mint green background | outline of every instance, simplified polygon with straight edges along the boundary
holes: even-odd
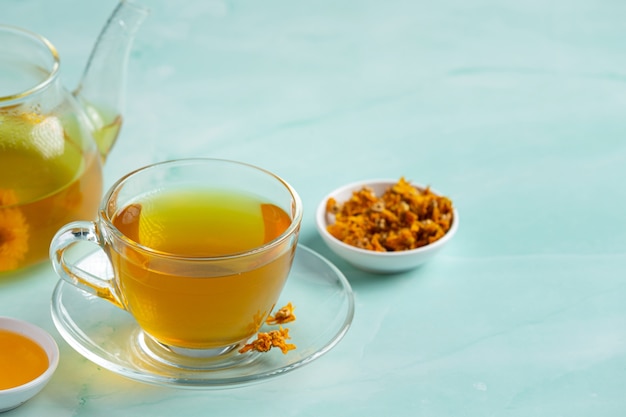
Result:
[[[308,366],[259,385],[229,390],[202,392],[158,388],[124,379],[83,359],[60,338],[49,317],[49,298],[56,279],[48,264],[0,282],[0,314],[29,320],[51,331],[62,348],[60,369],[42,393],[6,417],[47,416],[358,416],[624,416],[626,409],[626,227],[623,218],[626,197],[626,3],[620,0],[494,1],[295,1],[145,0],[153,12],[138,34],[130,63],[126,123],[106,167],[107,185],[132,169],[155,161],[190,156],[229,158],[260,165],[284,177],[300,192],[306,209],[300,242],[323,254],[346,274],[356,294],[356,313],[352,328],[337,347]],[[329,253],[314,229],[313,212],[324,195],[341,184],[368,178],[403,176],[417,183],[429,184],[452,198],[460,214],[460,231],[434,261],[415,271],[392,276],[376,276],[357,271]],[[47,36],[61,51],[63,77],[70,88],[75,86],[94,40],[116,1],[2,0],[0,22],[22,26]]]

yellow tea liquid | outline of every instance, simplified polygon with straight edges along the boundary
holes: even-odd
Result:
[[[256,333],[266,317],[272,310],[287,277],[293,257],[293,250],[282,250],[228,262],[202,261],[202,257],[212,257],[243,252],[258,247],[282,234],[291,224],[290,216],[274,204],[265,204],[253,197],[205,190],[188,189],[159,192],[125,207],[113,219],[114,225],[131,240],[159,252],[195,258],[195,260],[160,260],[144,251],[140,253],[131,247],[115,248],[111,254],[124,304],[145,331],[160,342],[171,346],[206,349],[228,346],[247,339]]]
[[[90,153],[84,153],[79,145],[81,139],[77,129],[64,130],[56,118],[36,115],[28,113],[14,114],[0,112],[0,273],[17,269],[47,259],[49,246],[53,236],[61,226],[75,220],[89,220],[95,218],[102,191],[101,159],[92,145]]]
[[[31,339],[20,334],[5,330],[0,330],[0,390],[12,388],[22,385],[35,379],[45,372],[49,364],[48,358],[44,349]]]

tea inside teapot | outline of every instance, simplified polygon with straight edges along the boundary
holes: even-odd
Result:
[[[55,115],[46,117],[32,113],[25,113],[0,111],[0,271],[7,271],[37,262],[46,257],[51,238],[61,225],[74,220],[92,218],[96,212],[102,191],[102,169],[100,157],[94,146],[86,149],[80,146],[85,140],[71,135],[80,133],[77,129],[66,129]]]

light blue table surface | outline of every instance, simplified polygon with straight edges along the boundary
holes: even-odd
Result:
[[[624,416],[626,410],[626,185],[626,2],[615,0],[497,1],[493,0],[292,1],[144,0],[153,11],[136,38],[130,62],[124,127],[105,168],[106,187],[132,169],[157,161],[192,156],[228,158],[256,164],[281,175],[298,190],[306,206],[300,242],[325,256],[346,275],[355,293],[356,309],[351,329],[335,348],[307,366],[260,384],[226,390],[196,391],[157,387],[126,379],[83,358],[61,338],[50,318],[50,297],[57,278],[48,264],[0,282],[0,314],[28,320],[50,331],[61,347],[61,363],[51,382],[39,395],[6,417],[107,416],[490,416]],[[326,193],[343,184],[361,179],[402,177],[433,186],[452,198],[460,214],[459,232],[438,257],[418,270],[391,276],[377,276],[358,271],[331,254],[315,230],[314,209]],[[68,87],[76,85],[96,36],[117,1],[2,0],[0,22],[21,26],[48,37],[61,54],[63,79]]]

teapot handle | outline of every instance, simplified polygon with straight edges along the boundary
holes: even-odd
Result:
[[[97,245],[105,252],[106,243],[98,231],[97,223],[90,221],[77,221],[65,225],[55,235],[52,240],[49,252],[53,267],[58,276],[76,287],[106,300],[120,308],[124,309],[113,275],[106,277],[97,276],[82,267],[81,260],[85,260],[84,242]],[[109,264],[110,260],[106,257]]]

